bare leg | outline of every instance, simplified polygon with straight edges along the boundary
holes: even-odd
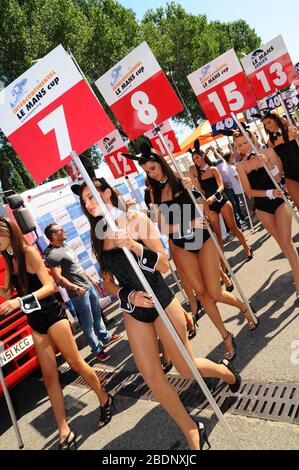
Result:
[[[155,329],[154,323],[143,323],[134,319],[129,315],[124,315],[125,326],[129,341],[136,365],[143,377],[145,381],[154,394],[156,398],[180,428],[187,439],[190,449],[199,449],[199,443],[198,432],[196,424],[189,415],[183,405],[177,393],[167,380],[163,373],[160,362],[157,341],[157,336],[160,332]],[[180,322],[184,323],[184,318],[181,314]],[[166,347],[168,351],[168,343]]]
[[[181,264],[185,272],[189,274],[189,277],[192,287],[196,293],[205,309],[210,319],[221,335],[223,339],[227,338],[224,344],[225,352],[232,352],[233,350],[232,340],[225,327],[221,318],[220,313],[214,299],[209,295],[208,290],[204,281],[200,266],[200,257],[202,250],[206,250],[212,244],[212,240],[208,240],[203,246],[198,254],[189,252],[180,248],[177,248],[177,254],[180,258]],[[218,267],[218,284],[220,281],[220,272]],[[219,257],[217,266],[219,267]]]
[[[59,380],[55,352],[50,338],[46,335],[40,334],[33,330],[32,329],[32,334],[44,381],[53,411],[59,432],[60,442],[64,441],[70,430],[67,421],[63,394]]]
[[[296,206],[298,211],[299,211],[299,182],[286,178],[286,186],[289,194]]]
[[[99,400],[101,407],[105,404],[108,398],[106,393],[102,387],[98,378],[95,372],[83,359],[80,355],[69,324],[67,320],[63,320],[56,323],[49,329],[49,336],[61,353],[72,369],[82,376],[87,383],[95,392]]]
[[[232,206],[230,202],[228,202],[222,207],[221,211],[221,215],[224,217],[225,221],[229,228],[239,240],[243,246],[243,247],[245,251],[247,257],[251,254],[251,250],[247,243],[245,238],[243,232],[237,227],[233,210]]]

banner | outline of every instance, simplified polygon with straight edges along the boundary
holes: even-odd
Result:
[[[122,153],[129,153],[129,152],[118,130],[114,129],[110,134],[99,140],[98,145],[115,179],[137,172],[137,169],[133,161],[122,156]]]
[[[132,140],[154,127],[154,123],[159,124],[175,114],[183,110],[183,107],[147,43],[143,42],[95,82],[96,85],[120,123],[127,135]]]
[[[192,73],[187,77],[207,118],[211,125],[229,117],[232,112],[239,113],[246,109],[257,105],[257,104],[235,52],[233,48]]]
[[[24,73],[0,93],[0,127],[37,183],[39,183],[69,162],[70,151],[75,150],[79,155],[102,137],[112,131],[114,127],[95,96],[70,57],[61,45],[53,50]]]
[[[172,153],[179,152],[181,149],[179,145],[174,132],[168,119],[159,125],[160,130],[164,137],[170,150]],[[156,150],[162,155],[164,156],[168,155],[160,138],[157,134],[156,128],[151,130],[144,134],[150,139],[152,147]]]
[[[278,90],[284,89],[297,79],[296,71],[289,55],[283,39],[281,35],[280,35],[249,54],[241,60],[243,66],[254,93],[259,100],[262,99]]]

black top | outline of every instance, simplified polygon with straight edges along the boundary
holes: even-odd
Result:
[[[31,293],[39,289],[43,286],[38,276],[34,273],[26,272],[28,280],[28,293]],[[39,301],[42,309],[47,309],[53,306],[53,304],[58,304],[58,303],[54,295],[52,295],[40,300]],[[17,274],[15,272],[12,276],[12,284],[20,296],[23,296],[22,289],[19,283]]]
[[[283,167],[285,177],[289,179],[293,179],[294,180],[299,181],[299,148],[295,140],[291,140],[291,141],[280,144],[274,147],[274,149],[281,159]]]
[[[208,198],[215,194],[218,190],[218,185],[215,177],[214,176],[206,179],[202,179],[199,181],[201,186],[205,193],[205,197]]]
[[[249,173],[247,175],[249,181],[252,189],[257,190],[262,190],[275,189],[275,185],[269,176],[267,172],[264,167],[262,167],[255,170],[253,170]],[[255,207],[260,210],[273,214],[274,214],[277,208],[285,202],[282,198],[269,199],[268,197],[254,197]]]
[[[120,286],[128,288],[129,290],[144,291],[144,287],[135,272],[122,249],[118,248],[113,249],[102,252],[102,268],[112,273],[117,279]],[[173,299],[173,295],[164,280],[161,274],[157,271],[151,272],[144,270],[143,273],[161,304],[164,309],[170,304]],[[135,307],[134,311],[129,314],[141,322],[152,322],[159,316],[154,308],[149,308]],[[132,252],[133,256],[137,260],[136,254]]]

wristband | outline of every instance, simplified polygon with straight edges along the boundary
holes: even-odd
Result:
[[[218,203],[220,203],[222,201],[223,197],[222,193],[219,191],[218,191],[213,195]]]
[[[138,262],[139,266],[142,270],[147,271],[153,273],[155,272],[157,263],[158,263],[159,257],[159,253],[157,253],[142,245],[142,252],[140,257],[138,257]]]
[[[274,189],[268,189],[270,190],[266,190],[266,196],[270,199],[275,199],[274,193]]]
[[[37,310],[41,310],[41,307],[39,302],[34,293],[30,293],[30,294],[20,297],[17,298],[19,302],[21,310],[25,313],[28,314],[32,312]]]
[[[136,307],[130,302],[130,298],[133,293],[137,291],[131,290],[125,287],[121,287],[118,292],[119,304],[119,308],[124,311],[128,313],[132,313]]]
[[[277,176],[279,174],[279,170],[277,166],[275,165],[270,171],[273,177]]]

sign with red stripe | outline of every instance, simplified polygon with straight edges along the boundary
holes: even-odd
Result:
[[[180,147],[170,123],[168,119],[159,125],[160,130],[164,137],[171,152],[173,153],[181,151]],[[152,147],[164,156],[168,155],[168,154],[160,138],[157,134],[156,128],[150,131],[146,132],[146,136],[150,139]]]
[[[102,137],[112,131],[114,127],[95,96],[70,57],[61,45],[48,54],[1,92],[0,101],[0,127],[37,183],[39,183],[70,161],[70,151],[75,150],[79,155]]]
[[[120,123],[125,132],[132,141],[140,135],[153,128],[154,123],[158,124],[184,109],[171,86],[168,80],[146,42],[143,42],[123,59],[119,62],[96,81],[96,85]]]
[[[192,73],[187,77],[208,120],[210,121],[211,125],[230,117],[231,112],[239,113],[246,109],[257,105],[255,98],[251,90],[234,49],[233,48]]]
[[[122,156],[122,153],[129,153],[127,148],[118,130],[114,129],[110,134],[106,136],[97,143],[115,179],[128,175],[137,171],[134,161],[133,161]]]
[[[292,62],[283,39],[281,35],[280,35],[246,56],[241,61],[249,81],[256,96],[259,100],[273,93],[278,89],[279,90],[285,88],[297,80],[296,70]]]

